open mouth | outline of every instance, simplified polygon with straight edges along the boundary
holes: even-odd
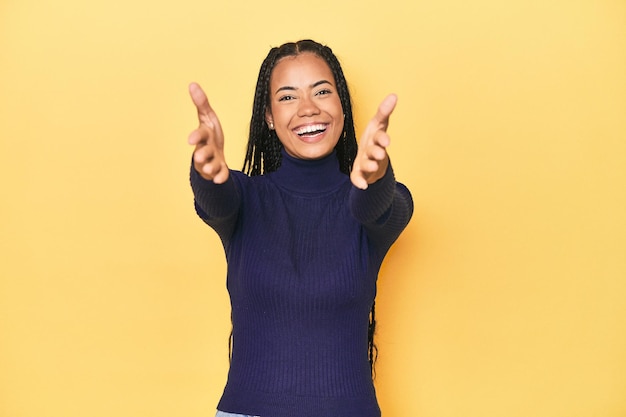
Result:
[[[323,133],[326,131],[328,124],[314,124],[312,125],[303,126],[294,130],[297,135],[301,137],[313,137]]]

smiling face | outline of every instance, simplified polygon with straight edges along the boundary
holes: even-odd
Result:
[[[271,74],[269,95],[270,105],[266,112],[266,120],[271,129],[275,129],[277,136],[288,154],[299,159],[318,159],[329,155],[335,147],[343,131],[344,125],[344,115],[333,75],[328,65],[323,59],[312,53],[305,52],[298,55],[282,58],[275,66]]]

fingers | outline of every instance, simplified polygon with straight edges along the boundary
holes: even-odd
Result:
[[[384,176],[389,163],[389,159],[386,148],[389,146],[391,141],[389,136],[386,132],[389,124],[389,119],[397,104],[397,96],[394,94],[390,94],[381,102],[374,117],[370,120],[360,141],[357,154],[350,177],[354,186],[363,190]]]
[[[359,172],[353,171],[351,172],[350,178],[353,185],[357,188],[364,190],[368,188],[368,183],[364,176]]]
[[[207,96],[199,84],[192,82],[189,86],[189,92],[192,100],[197,110],[199,123],[200,122],[201,127],[203,125],[207,127],[210,131],[214,130],[217,137],[223,137],[223,134],[220,122],[215,112],[210,105]]]
[[[390,143],[390,138],[387,133],[382,131],[378,131],[374,137],[371,143],[364,149],[366,156],[368,160],[376,160],[380,161],[384,159],[387,155],[386,149]]]
[[[221,160],[215,159],[210,163],[206,163],[202,164],[199,168],[196,165],[196,169],[201,176],[206,179],[211,181],[216,184],[220,184],[225,183],[229,176],[229,172],[228,168],[225,163]]]
[[[398,100],[396,94],[389,94],[380,104],[374,117],[374,120],[380,124],[382,129],[385,131],[388,125],[390,116],[395,108]]]
[[[389,136],[380,136],[380,132],[385,133],[389,124],[389,119],[397,104],[397,96],[394,94],[389,94],[380,104],[376,113],[368,123],[359,144],[359,147],[369,145],[375,141],[378,146],[386,147],[389,146]]]
[[[188,138],[188,143],[191,145],[197,145],[202,142],[206,142],[207,141],[209,137],[209,133],[206,129],[202,128],[198,128],[191,132]]]
[[[374,117],[369,122],[365,130],[360,144],[368,145],[372,143],[382,147],[388,147],[390,140],[386,133],[389,123],[389,119],[397,104],[397,96],[394,94],[390,94],[381,102]]]
[[[210,123],[209,128],[213,127],[213,131],[215,135],[215,136],[219,142],[220,146],[224,147],[223,146],[224,135],[218,118],[214,111],[210,111],[212,112],[209,115]]]
[[[193,82],[189,86],[189,92],[192,100],[197,110],[199,122],[205,124],[210,127],[214,123],[210,115],[215,114],[209,103],[208,99],[205,93],[198,83]]]
[[[188,143],[195,146],[193,157],[193,163],[194,167],[199,174],[206,179],[218,184],[225,182],[229,176],[229,171],[225,161],[223,149],[224,147],[224,137],[220,122],[216,114],[209,103],[206,95],[200,86],[196,83],[189,84],[189,92],[192,100],[197,110],[199,123],[198,128],[191,132],[188,138]]]
[[[202,125],[190,134],[188,142],[192,145],[196,145],[193,155],[193,163],[194,167],[205,179],[210,180],[217,184],[225,182],[228,178],[229,172],[226,164],[223,151],[223,146],[219,137],[215,133],[216,128],[212,130]]]
[[[375,136],[373,141],[360,150],[355,161],[351,175],[351,181],[357,188],[366,189],[368,185],[373,183],[384,176],[388,166],[389,160],[386,148],[390,141],[389,136],[384,132],[380,131],[378,135]]]
[[[212,142],[201,142],[197,144],[193,154],[193,163],[194,167],[202,177],[215,183],[220,184],[226,181],[229,175],[229,171],[225,161],[222,149],[217,148]]]

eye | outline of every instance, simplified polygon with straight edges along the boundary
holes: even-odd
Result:
[[[328,89],[324,89],[317,92],[316,95],[325,95],[332,94],[332,90]]]
[[[290,101],[294,99],[295,99],[295,97],[291,95],[286,95],[279,97],[278,101],[281,102],[286,101]]]

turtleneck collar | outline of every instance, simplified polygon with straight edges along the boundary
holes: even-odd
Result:
[[[292,157],[282,148],[282,160],[281,165],[277,171],[267,174],[271,179],[280,186],[289,190],[307,194],[327,192],[337,188],[341,184],[348,180],[348,176],[341,172],[339,168],[339,162],[335,151],[323,158],[314,160],[305,160]]]

